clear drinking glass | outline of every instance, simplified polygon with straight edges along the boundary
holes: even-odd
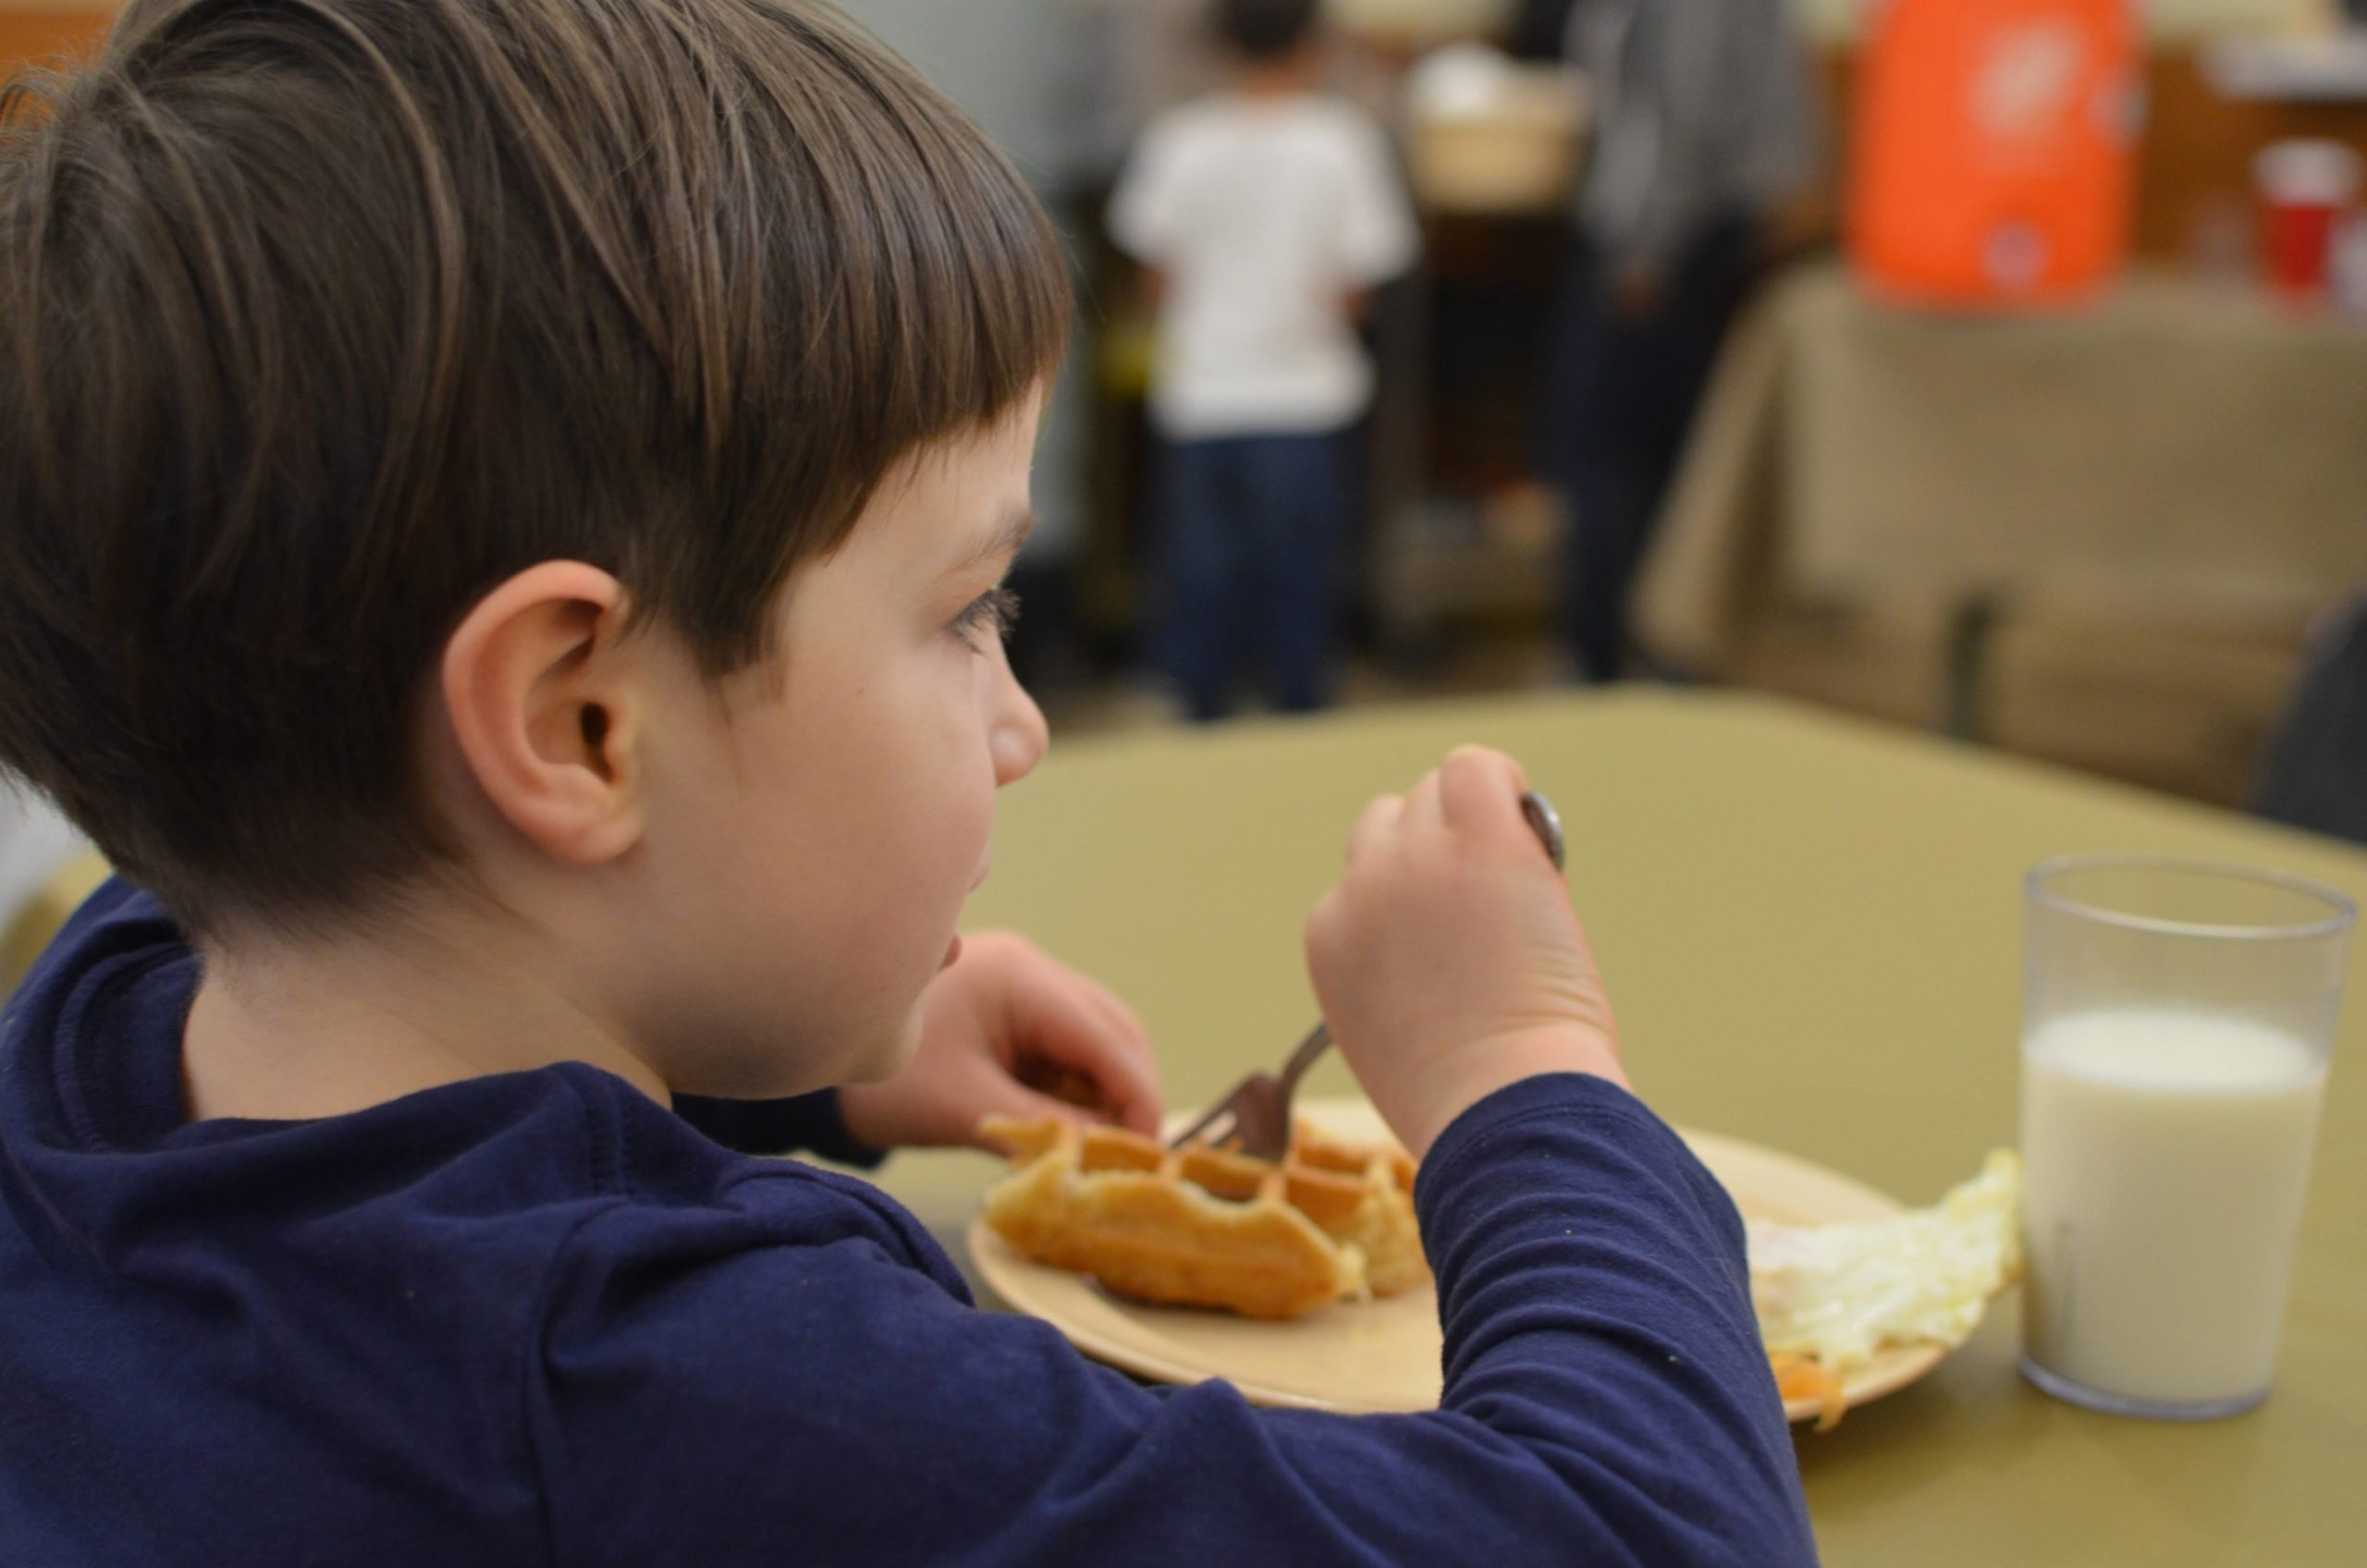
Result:
[[[2052,1395],[2110,1413],[2169,1419],[2210,1419],[2251,1408],[2269,1392],[2356,910],[2340,893],[2274,873],[2165,857],[2101,856],[2055,861],[2030,873],[2027,891],[2020,1135],[2025,1164],[2025,1376]]]

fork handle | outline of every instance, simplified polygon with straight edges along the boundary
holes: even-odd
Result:
[[[1333,1037],[1327,1022],[1319,1023],[1293,1053],[1279,1076],[1282,1096],[1287,1101],[1306,1072],[1333,1044]]]

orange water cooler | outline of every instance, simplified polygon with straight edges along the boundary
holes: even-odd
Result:
[[[2121,272],[2128,246],[2137,139],[2142,116],[2140,23],[2133,0],[1881,0],[1870,16],[1855,113],[1848,198],[1848,252],[1855,272],[1870,291],[1906,302],[1963,311],[2038,308],[2077,302],[2108,286]]]

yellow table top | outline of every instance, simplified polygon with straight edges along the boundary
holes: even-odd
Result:
[[[1612,990],[1637,1090],[1667,1119],[1809,1157],[1915,1204],[1929,1203],[2015,1136],[2021,874],[2039,860],[2081,851],[2157,851],[2241,860],[2313,876],[2367,902],[2367,854],[2330,841],[1751,697],[1642,692],[1447,704],[1058,745],[1039,775],[1005,794],[993,876],[971,906],[975,926],[1013,925],[1130,998],[1159,1045],[1171,1104],[1194,1104],[1286,1052],[1315,1016],[1299,943],[1305,914],[1335,877],[1348,825],[1370,795],[1403,788],[1456,742],[1498,744],[1521,757],[1569,825],[1571,883]],[[1797,1445],[1825,1559],[1832,1564],[2308,1563],[2353,1561],[2367,1526],[2367,976],[2359,962],[2329,1095],[2275,1394],[2255,1414],[2200,1427],[2145,1424],[2090,1414],[2041,1396],[2016,1374],[2019,1302],[2000,1302],[1974,1340],[1928,1379]],[[902,1155],[881,1176],[952,1247],[996,1166],[978,1155]],[[1353,1088],[1336,1058],[1318,1070],[1310,1093]]]

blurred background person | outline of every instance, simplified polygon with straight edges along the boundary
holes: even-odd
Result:
[[[1679,459],[1720,345],[1755,265],[1766,224],[1813,178],[1815,136],[1809,73],[1784,0],[1584,0],[1560,6],[1528,6],[1522,31],[1559,27],[1565,49],[1588,79],[1599,104],[1593,146],[1576,197],[1576,240],[1567,270],[1550,374],[1544,472],[1562,489],[1573,513],[1563,592],[1564,631],[1586,680],[1613,681],[1625,671],[1629,589]]]
[[[1384,129],[1348,100],[1321,91],[1326,47],[1318,0],[1218,0],[1208,13],[1230,66],[1225,87],[1154,120],[1132,155],[1109,210],[1113,240],[1146,269],[1158,316],[1158,348],[1150,400],[1161,539],[1157,554],[1155,655],[1196,720],[1222,717],[1242,668],[1261,655],[1274,706],[1287,713],[1313,710],[1329,700],[1338,632],[1345,525],[1356,481],[1349,435],[1371,402],[1374,373],[1357,331],[1366,291],[1412,264],[1419,239]]]

